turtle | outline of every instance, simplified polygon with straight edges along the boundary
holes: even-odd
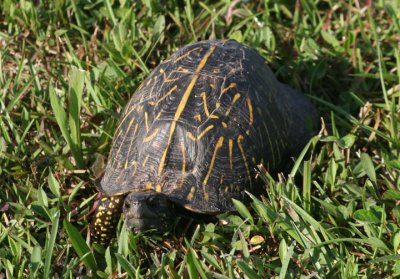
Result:
[[[257,51],[234,40],[205,40],[184,46],[158,65],[141,84],[128,102],[117,125],[104,175],[97,188],[104,194],[94,218],[94,238],[99,242],[107,242],[122,211],[128,227],[140,231],[153,228],[161,232],[167,230],[175,216],[178,208],[184,211],[210,215],[235,211],[232,198],[247,203],[250,197],[245,192],[259,195],[265,186],[257,175],[257,165],[262,164],[271,174],[281,171],[291,158],[297,155],[313,135],[318,120],[316,108],[307,98],[290,87],[278,81],[263,58]]]

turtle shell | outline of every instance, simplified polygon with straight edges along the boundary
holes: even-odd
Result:
[[[100,190],[110,196],[132,192],[149,191],[161,192],[178,204],[190,210],[209,214],[233,210],[232,198],[244,200],[246,196],[245,192],[258,193],[262,188],[262,183],[256,179],[256,166],[261,163],[271,172],[275,172],[304,146],[311,136],[312,129],[308,129],[306,125],[315,125],[317,119],[315,109],[304,97],[288,87],[278,82],[264,60],[256,51],[233,40],[217,41],[203,41],[183,47],[158,66],[140,86],[124,110],[115,134],[104,176],[100,184]]]

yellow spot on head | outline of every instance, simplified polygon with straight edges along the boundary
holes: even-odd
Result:
[[[161,186],[162,185],[158,184],[156,186],[156,192],[161,192]]]
[[[221,123],[224,128],[227,128],[229,126],[224,122]]]
[[[159,70],[160,73],[164,73],[164,70],[162,69]]]
[[[198,121],[199,122],[201,122],[201,116],[202,115],[198,114],[194,116],[194,119]]]
[[[96,215],[97,218],[100,218],[103,214],[103,212],[98,212]]]
[[[107,215],[113,215],[113,212],[111,211],[107,211]]]

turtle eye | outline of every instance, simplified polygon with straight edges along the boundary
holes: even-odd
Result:
[[[150,196],[147,200],[147,202],[148,206],[153,207],[151,208],[158,207],[160,204],[160,199],[156,196]]]
[[[167,204],[167,200],[165,198],[157,196],[149,196],[147,200],[147,205],[150,207],[154,208],[161,207],[165,207]]]

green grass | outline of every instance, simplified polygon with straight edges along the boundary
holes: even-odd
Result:
[[[137,277],[188,278],[394,278],[400,275],[400,50],[400,5],[398,1],[238,1],[235,6],[229,1],[195,1],[189,0],[159,1],[98,1],[84,0],[28,1],[2,0],[0,7],[0,277],[13,278]],[[199,225],[184,237],[137,234],[126,230],[121,219],[116,240],[108,248],[89,243],[88,226],[91,216],[86,217],[93,204],[96,193],[94,182],[103,168],[120,112],[141,82],[156,65],[179,47],[191,42],[210,38],[233,38],[257,49],[267,60],[279,79],[310,96],[320,111],[324,124],[321,137],[315,137],[290,171],[275,180],[265,174],[266,194],[262,197],[254,197],[250,209],[237,202],[238,214],[220,217],[221,222]]]

